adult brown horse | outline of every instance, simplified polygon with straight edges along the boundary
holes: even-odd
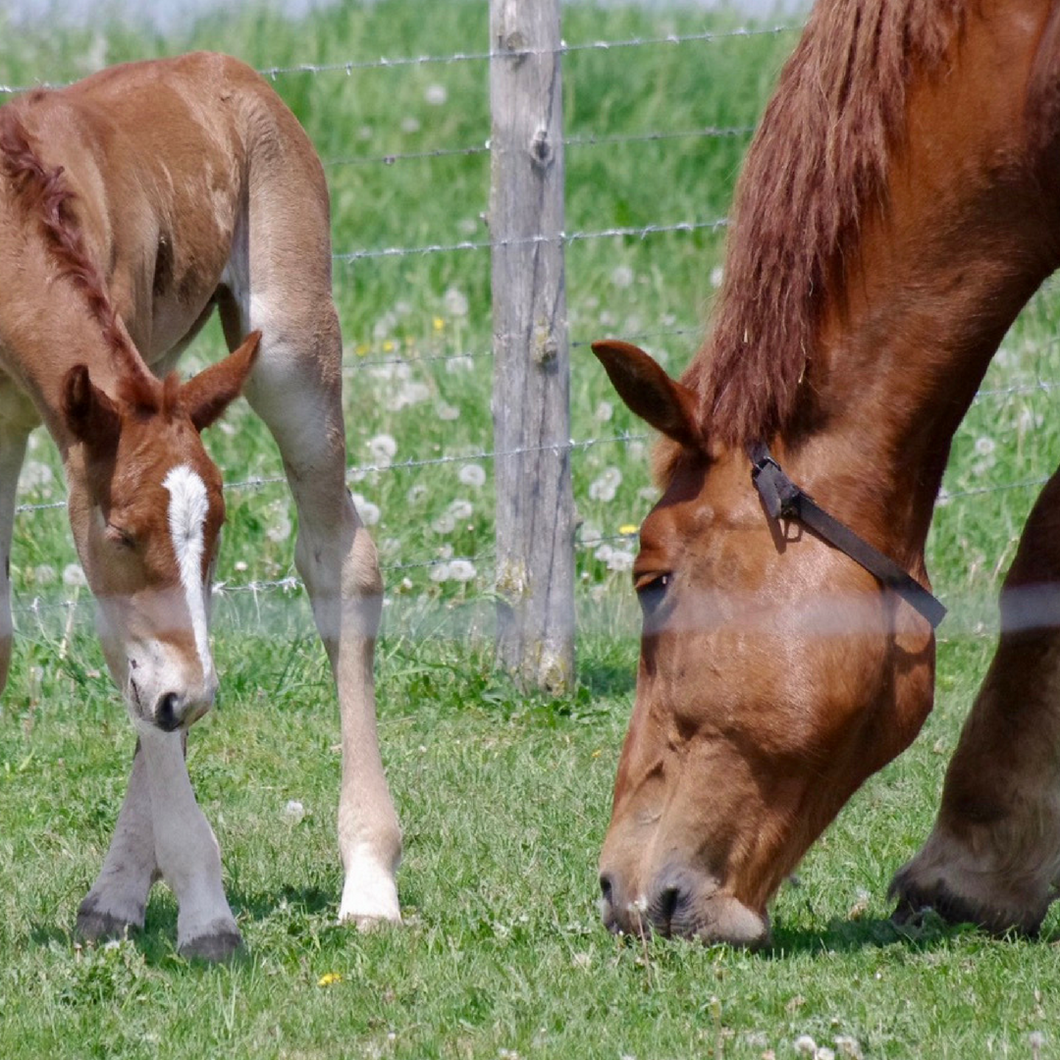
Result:
[[[635,708],[618,769],[612,819],[601,857],[604,920],[610,927],[752,944],[768,938],[767,903],[783,879],[860,783],[910,744],[932,706],[937,606],[925,589],[924,543],[953,435],[1007,327],[1060,258],[1060,5],[1049,0],[819,0],[751,147],[737,193],[724,282],[712,332],[680,382],[669,379],[645,353],[619,342],[600,342],[595,348],[626,404],[664,434],[657,464],[664,497],[643,523],[634,579],[645,615]],[[1060,582],[1060,476],[1040,495],[1002,592],[1000,646],[948,772],[938,823],[924,848],[891,885],[906,912],[930,905],[949,918],[973,920],[995,931],[1037,929],[1060,881],[1060,632],[1025,590]],[[813,505],[775,503],[790,479],[849,531],[845,537],[804,516]],[[861,541],[892,573],[867,571]]]
[[[182,751],[187,728],[211,707],[218,684],[206,634],[211,577],[224,510],[220,474],[206,454],[199,435],[243,389],[278,443],[300,518],[296,557],[337,682],[344,746],[338,834],[346,875],[339,916],[357,922],[400,918],[394,879],[401,837],[385,781],[376,738],[372,665],[382,592],[375,551],[345,487],[345,439],[341,402],[341,338],[331,293],[328,195],[320,163],[294,116],[253,70],[223,55],[200,55],[114,67],[59,91],[35,91],[0,108],[0,680],[6,679],[12,633],[8,568],[16,485],[29,431],[42,419],[59,446],[68,482],[70,519],[77,548],[99,607],[99,626],[107,661],[139,734],[130,782],[102,871],[79,909],[77,929],[90,939],[142,926],[150,885],[161,874],[178,897],[178,947],[187,954],[222,959],[239,944],[240,934],[223,892],[218,844],[193,795]],[[169,371],[216,305],[232,354],[181,386]]]

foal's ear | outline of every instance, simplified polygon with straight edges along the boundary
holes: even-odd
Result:
[[[120,431],[120,416],[114,402],[100,389],[91,382],[88,366],[78,363],[68,370],[62,384],[61,412],[66,426],[75,439],[99,449],[115,441]]]
[[[605,368],[614,387],[625,404],[638,416],[665,435],[684,446],[692,448],[703,448],[704,440],[696,418],[697,400],[693,391],[670,377],[648,354],[635,345],[615,340],[593,342],[592,349]]]
[[[240,394],[254,363],[262,332],[256,331],[250,334],[239,347],[224,359],[208,367],[186,382],[181,388],[179,394],[180,403],[188,413],[196,429],[200,431],[213,424],[222,414],[230,403]]]

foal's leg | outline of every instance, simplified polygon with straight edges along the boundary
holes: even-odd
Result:
[[[0,386],[0,692],[5,687],[11,660],[13,628],[10,594],[10,555],[18,479],[24,457],[28,432],[28,428],[2,417],[4,389]]]
[[[395,875],[401,852],[401,834],[385,779],[377,739],[373,671],[374,650],[381,610],[382,588],[375,548],[357,513],[345,483],[345,445],[340,386],[341,341],[329,291],[313,300],[313,319],[302,321],[281,316],[251,319],[251,328],[263,328],[263,340],[246,396],[270,428],[279,446],[300,519],[294,560],[310,597],[316,624],[326,649],[337,686],[342,730],[342,769],[337,834],[345,872],[339,918],[365,924],[378,920],[400,920]],[[254,308],[267,304],[255,295]]]
[[[140,739],[150,799],[150,808],[155,857],[160,873],[174,893],[178,903],[177,940],[182,955],[210,960],[224,959],[240,947],[241,937],[224,894],[219,847],[213,832],[195,799],[185,761],[185,734],[144,728]]]
[[[159,875],[152,824],[151,798],[145,754],[138,739],[129,782],[110,845],[101,870],[88,894],[79,907],[76,928],[78,934],[87,939],[121,936],[128,930],[143,927],[147,899],[152,885]]]
[[[1060,471],[1046,485],[1031,514],[1000,596],[1001,632],[998,648],[948,768],[937,823],[921,852],[897,873],[890,890],[900,898],[899,918],[928,905],[950,920],[970,920],[999,933],[1011,928],[1033,933],[1039,926],[1060,882]]]

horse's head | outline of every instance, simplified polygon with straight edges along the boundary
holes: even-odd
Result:
[[[234,353],[181,386],[173,375],[162,384],[145,373],[108,395],[93,382],[85,365],[71,367],[63,382],[61,414],[69,442],[66,451],[70,519],[81,562],[98,603],[98,623],[107,663],[137,726],[156,726],[168,731],[190,724],[211,707],[217,685],[207,634],[211,574],[224,515],[221,475],[203,447],[199,432],[216,420],[240,391],[252,366],[260,336],[256,332]]]
[[[712,444],[699,424],[697,394],[669,378],[642,350],[610,341],[594,347],[626,405],[667,436],[664,496],[643,523],[634,580],[644,617],[636,700],[616,779],[612,819],[600,860],[604,920],[614,930],[645,931],[754,945],[768,938],[767,902],[804,852],[861,782],[909,744],[931,706],[934,663],[930,625],[857,564],[804,529],[769,519],[752,484],[747,453]]]

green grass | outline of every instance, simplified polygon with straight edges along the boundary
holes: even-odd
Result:
[[[652,502],[645,442],[605,443],[574,451],[574,480],[579,513],[579,688],[561,700],[519,692],[490,665],[492,490],[489,459],[475,456],[485,481],[461,481],[462,462],[367,472],[353,487],[381,512],[373,529],[387,569],[388,611],[378,670],[382,750],[407,840],[400,885],[407,926],[366,936],[333,924],[341,881],[334,835],[338,726],[329,677],[301,593],[270,586],[223,595],[215,619],[215,656],[223,678],[220,709],[196,726],[189,763],[201,802],[222,843],[227,890],[249,947],[245,960],[219,969],[190,965],[174,952],[176,907],[164,886],[154,890],[143,934],[115,948],[76,947],[70,935],[77,904],[97,872],[124,789],[133,739],[91,631],[87,600],[61,578],[74,556],[61,508],[20,515],[13,558],[21,638],[0,714],[0,1058],[80,1057],[601,1057],[792,1057],[800,1034],[837,1051],[836,1038],[851,1038],[865,1057],[1034,1056],[1028,1035],[1043,1031],[1049,1056],[1060,1033],[1060,922],[1051,914],[1041,942],[998,941],[935,922],[903,934],[889,924],[886,883],[930,828],[948,754],[989,657],[994,595],[1036,490],[1011,485],[1045,478],[1060,460],[1053,392],[1035,384],[1060,381],[1056,287],[1038,295],[1012,332],[957,440],[929,551],[940,596],[959,605],[943,627],[937,707],[913,748],[859,791],[774,903],[775,948],[756,955],[690,944],[616,942],[597,923],[595,870],[617,755],[631,704],[638,624],[625,570],[611,570],[600,544],[629,553],[619,528],[639,522]],[[486,154],[352,164],[356,160],[482,144],[489,136],[487,69],[480,61],[276,76],[275,85],[306,125],[329,167],[338,251],[485,240]],[[491,450],[488,255],[468,251],[361,260],[335,269],[347,350],[347,413],[351,464],[375,464],[380,434],[394,439],[396,462],[478,454]],[[384,0],[290,23],[271,15],[216,17],[165,41],[111,27],[15,34],[0,25],[0,83],[72,79],[91,64],[218,44],[261,67],[486,50],[485,5]],[[575,439],[604,439],[643,430],[617,403],[584,343],[603,334],[637,335],[676,372],[695,348],[721,246],[702,233],[576,241],[568,252]],[[568,136],[619,136],[754,124],[792,35],[572,53],[564,60]],[[746,136],[572,146],[568,149],[568,231],[712,219],[725,213]],[[219,577],[236,588],[290,576],[293,514],[282,484],[233,488]],[[564,11],[569,43],[702,31],[703,16],[575,5]],[[280,474],[279,458],[258,424],[241,405],[208,438],[230,484]],[[43,437],[31,453],[23,500],[44,504],[63,496],[55,452]],[[468,582],[434,580],[447,556],[471,557],[478,573]],[[196,358],[213,357],[221,342],[213,330],[196,345]],[[290,799],[308,811],[297,824],[284,813]],[[594,483],[621,475],[612,499]]]

